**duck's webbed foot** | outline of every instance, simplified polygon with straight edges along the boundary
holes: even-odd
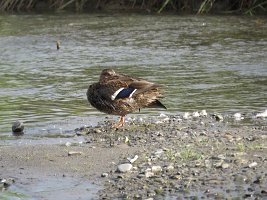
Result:
[[[113,128],[119,128],[123,126],[125,122],[125,116],[121,116],[118,123],[117,124],[113,124],[112,127]]]

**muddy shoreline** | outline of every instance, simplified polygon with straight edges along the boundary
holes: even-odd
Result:
[[[110,121],[104,121],[96,127],[85,127],[74,130],[77,135],[85,140],[81,143],[75,143],[36,145],[14,145],[0,146],[1,163],[0,170],[0,179],[11,180],[10,187],[1,186],[4,191],[12,191],[12,186],[27,188],[48,178],[56,178],[63,183],[73,179],[78,180],[80,184],[88,182],[88,188],[83,190],[73,198],[67,189],[60,191],[54,190],[44,193],[28,191],[24,199],[48,199],[53,195],[65,194],[64,198],[81,199],[186,199],[267,199],[267,127],[266,118],[254,118],[250,116],[250,125],[244,125],[245,119],[237,120],[231,117],[222,115],[215,115],[199,116],[192,113],[186,116],[160,114],[158,117],[136,118],[129,118],[126,126],[118,130],[110,130]]]

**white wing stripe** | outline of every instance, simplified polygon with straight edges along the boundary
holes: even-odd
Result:
[[[133,89],[135,90],[129,95],[129,98],[131,98],[134,93],[135,93],[137,89]]]
[[[121,88],[116,91],[115,92],[112,96],[111,94],[111,100],[115,100],[117,95],[125,88]],[[130,97],[132,95],[131,93]]]

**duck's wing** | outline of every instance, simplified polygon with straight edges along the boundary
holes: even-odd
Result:
[[[145,80],[139,78],[135,78],[125,75],[116,75],[118,76],[114,77],[105,83],[112,86],[113,88],[112,100],[124,98],[127,98],[135,96],[141,93],[145,93],[146,91],[157,90],[160,88],[160,85],[149,82]]]

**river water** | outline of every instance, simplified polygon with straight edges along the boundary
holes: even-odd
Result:
[[[142,110],[141,114],[175,113],[205,109],[210,112],[236,113],[234,112],[248,113],[264,111],[267,107],[267,18],[261,18],[230,16],[196,16],[121,14],[70,14],[66,15],[0,15],[0,134],[10,133],[12,122],[19,119],[25,123],[28,133],[33,134],[46,133],[53,129],[58,130],[69,130],[104,119],[105,115],[88,105],[85,94],[89,84],[98,80],[99,75],[102,69],[111,67],[121,72],[150,80],[165,86],[166,96],[162,102],[168,107],[168,111]],[[61,43],[60,51],[56,51],[56,43],[59,39]]]

